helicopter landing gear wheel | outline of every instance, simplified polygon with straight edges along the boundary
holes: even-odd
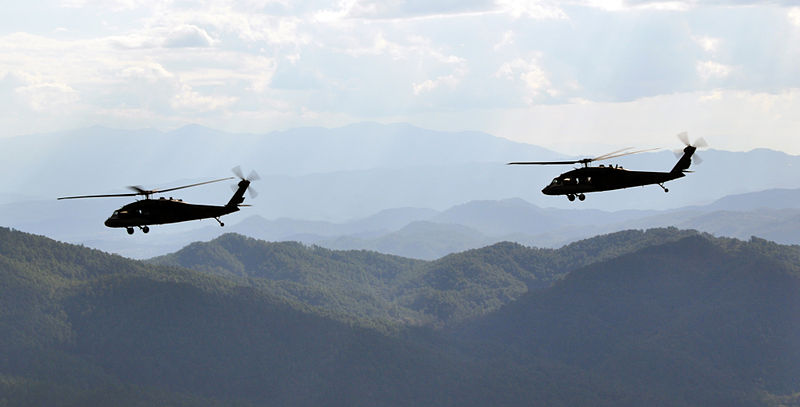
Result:
[[[127,227],[126,230],[129,235],[132,235],[134,233],[134,229],[131,227]]]
[[[150,231],[149,227],[145,225],[145,226],[139,228],[143,231],[142,232],[146,234],[147,233]]]
[[[568,194],[567,197],[569,200],[570,201],[574,201],[575,199],[575,195],[573,194]]]
[[[215,217],[214,219],[218,222],[221,227],[224,227],[224,223],[221,221],[220,221],[219,217]]]
[[[582,194],[578,194],[577,196],[580,201],[584,201],[586,197],[585,194],[581,193]]]
[[[664,186],[663,183],[659,183],[658,185],[663,189],[665,193],[668,193],[669,191],[669,189]]]

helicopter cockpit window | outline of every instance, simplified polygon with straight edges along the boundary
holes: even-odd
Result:
[[[554,178],[551,183],[551,185],[552,185],[556,186],[560,184],[560,182],[558,178]]]

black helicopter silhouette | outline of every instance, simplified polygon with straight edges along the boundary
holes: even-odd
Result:
[[[230,177],[165,189],[156,189],[146,190],[139,186],[133,186],[127,187],[137,192],[132,193],[72,196],[58,198],[58,200],[71,199],[140,196],[144,196],[144,199],[125,205],[114,212],[104,223],[107,227],[118,228],[126,228],[128,234],[133,234],[136,226],[144,233],[148,233],[150,229],[148,225],[158,225],[210,218],[214,218],[222,227],[224,224],[219,217],[238,211],[243,204],[245,191],[249,188],[251,182],[261,178],[253,170],[248,177],[244,177],[238,166],[231,170],[240,180],[231,199],[224,206],[190,204],[177,199],[161,197],[157,199],[151,198],[151,195],[233,179],[235,177]],[[253,198],[258,194],[250,187],[249,192]]]
[[[629,171],[619,166],[607,166],[589,167],[591,162],[609,159],[654,150],[625,151],[631,148],[623,149],[596,157],[569,161],[511,162],[507,165],[550,165],[583,164],[583,167],[566,172],[553,179],[551,183],[541,191],[547,195],[566,195],[570,201],[574,201],[576,197],[581,201],[585,200],[585,193],[605,191],[655,184],[660,186],[666,193],[670,190],[662,185],[668,181],[683,177],[692,163],[693,156],[697,149],[707,147],[706,141],[702,138],[697,139],[693,145],[689,142],[687,132],[682,132],[677,136],[685,145],[679,160],[670,172]],[[701,163],[700,157],[694,156],[695,165]]]

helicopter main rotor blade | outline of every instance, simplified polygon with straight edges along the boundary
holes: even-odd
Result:
[[[593,161],[604,160],[635,154],[645,152],[658,150],[658,148],[653,148],[649,149],[645,149],[627,152],[611,155],[604,156],[601,158],[597,158],[593,159]]]
[[[589,160],[594,161],[608,159],[606,158],[611,158],[617,154],[621,153],[627,150],[629,150],[633,147],[628,147],[608,153],[589,159]]]
[[[150,190],[145,190],[143,187],[139,186],[128,186],[128,189],[130,189],[137,192],[137,195],[148,195],[153,193],[156,191]]]
[[[172,191],[191,187],[208,184],[228,180],[233,179],[233,176],[224,178],[208,181],[187,185],[176,187],[165,189],[158,189],[145,192],[154,193],[160,193]]]
[[[572,161],[548,161],[526,162],[510,162],[506,165],[564,165],[580,163],[584,160],[574,160]]]
[[[58,200],[73,199],[92,198],[115,197],[127,197],[141,195],[137,193],[125,193],[123,194],[110,194],[90,195],[74,196],[60,197],[56,199]]]
[[[167,192],[206,184],[228,180],[233,179],[233,177],[224,178],[187,185],[165,189],[146,190],[140,186],[129,186],[128,188],[135,191],[134,193],[111,194],[86,195],[61,197],[57,198],[58,200],[69,199],[95,198],[112,197],[125,197],[138,196],[142,195],[147,196],[157,193]]]

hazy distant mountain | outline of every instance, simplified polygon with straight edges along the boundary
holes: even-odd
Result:
[[[15,196],[35,196],[45,199],[77,194],[126,192],[125,186],[164,187],[230,175],[230,168],[239,164],[246,172],[255,168],[263,178],[253,186],[262,193],[248,210],[269,219],[288,218],[342,222],[392,208],[412,207],[442,210],[474,200],[497,200],[519,197],[540,207],[599,209],[613,211],[632,209],[656,210],[708,203],[728,195],[774,188],[800,188],[794,169],[800,166],[800,157],[767,150],[738,153],[709,150],[700,153],[706,161],[685,178],[670,183],[670,194],[665,194],[657,187],[634,188],[607,194],[591,194],[586,202],[570,203],[565,199],[541,195],[541,188],[570,167],[505,166],[506,161],[564,159],[563,155],[531,145],[518,143],[477,132],[438,132],[401,124],[360,123],[338,128],[301,128],[259,135],[227,133],[192,125],[168,133],[149,129],[130,131],[98,127],[61,133],[0,139],[0,171],[15,176],[0,179],[0,193],[8,200]],[[677,159],[668,151],[627,156],[616,162],[632,169],[667,171]],[[225,203],[231,194],[224,182],[174,193],[190,202]],[[123,200],[114,200],[110,206],[120,206]],[[673,147],[671,137],[664,147]]]
[[[670,226],[700,230],[719,236],[725,236],[743,239],[748,239],[752,236],[759,237],[784,244],[800,244],[800,209],[757,209],[745,211],[714,210],[708,211],[697,209],[674,211],[616,224],[612,228],[646,228]]]
[[[305,242],[339,241],[347,247],[380,248],[394,251],[415,246],[393,234],[415,221],[464,226],[478,232],[470,236],[449,226],[439,226],[437,247],[413,252],[403,249],[405,255],[428,258],[448,247],[458,250],[507,239],[529,244],[553,247],[595,234],[630,228],[676,225],[745,238],[748,233],[795,244],[790,212],[744,214],[738,230],[724,226],[726,212],[710,217],[699,216],[714,210],[742,212],[761,208],[798,209],[800,181],[792,170],[800,166],[800,157],[763,149],[740,153],[710,150],[700,152],[705,161],[684,178],[670,182],[667,195],[656,186],[593,194],[584,202],[568,202],[565,198],[545,196],[539,190],[567,167],[507,166],[506,161],[566,158],[558,153],[476,132],[438,132],[401,124],[362,123],[338,128],[300,128],[259,135],[226,133],[198,126],[188,126],[168,133],[154,130],[118,130],[99,127],[61,133],[0,139],[0,170],[7,175],[0,182],[0,224],[142,259],[173,251],[193,241],[206,241],[229,230],[266,240],[295,240]],[[245,202],[255,205],[225,217],[226,228],[219,228],[212,220],[153,227],[150,234],[129,236],[104,227],[103,220],[130,198],[67,201],[55,201],[59,195],[128,192],[125,186],[166,187],[226,176],[234,165],[257,170],[263,178],[252,186],[261,194]],[[189,203],[224,204],[230,197],[233,180],[174,192]],[[620,157],[627,168],[657,171],[671,169],[676,159],[669,151]],[[451,227],[450,238],[440,229]]]
[[[769,189],[761,191],[725,196],[705,207],[704,209],[708,209],[732,211],[746,211],[766,208],[771,209],[800,209],[800,189],[788,189],[781,188],[777,189]]]
[[[344,222],[313,221],[284,218],[268,220],[258,215],[247,216],[249,208],[226,219],[227,225],[222,229],[214,221],[200,221],[156,227],[147,235],[137,233],[132,236],[105,227],[100,223],[113,208],[107,201],[35,201],[22,204],[0,204],[0,224],[137,258],[147,258],[175,251],[194,241],[208,241],[224,233],[233,232],[269,241],[296,241],[339,249],[365,249],[423,259],[429,259],[502,241],[511,241],[530,246],[555,248],[592,235],[634,228],[639,229],[673,226],[700,230],[717,235],[746,239],[756,236],[786,244],[800,244],[797,209],[764,209],[789,205],[790,199],[772,200],[776,196],[790,198],[800,190],[767,190],[762,192],[727,197],[709,205],[664,211],[638,211],[634,210],[610,212],[588,209],[567,209],[542,208],[520,199],[469,202],[443,211],[421,208],[401,208],[382,211],[373,215]],[[722,210],[726,208],[765,208],[746,210]]]
[[[0,168],[17,176],[1,180],[0,192],[46,196],[74,194],[84,190],[91,191],[122,188],[127,185],[173,182],[190,179],[226,176],[234,165],[241,165],[246,170],[255,169],[263,176],[307,177],[313,174],[344,173],[378,169],[393,169],[427,167],[446,167],[471,163],[498,163],[518,154],[529,156],[558,155],[539,147],[518,143],[477,132],[440,132],[418,128],[404,124],[383,125],[374,123],[360,123],[338,128],[300,128],[260,135],[227,133],[195,125],[186,126],[171,132],[162,132],[150,129],[134,130],[120,130],[97,127],[61,133],[0,139]],[[286,194],[268,182],[263,190],[286,198]]]
[[[420,259],[431,260],[453,253],[481,247],[489,245],[497,241],[472,228],[463,225],[417,221],[411,223],[399,230],[372,238],[363,238],[352,236],[343,236],[333,239],[321,240],[315,243],[326,248],[344,250],[351,249],[372,250],[389,254]]]

